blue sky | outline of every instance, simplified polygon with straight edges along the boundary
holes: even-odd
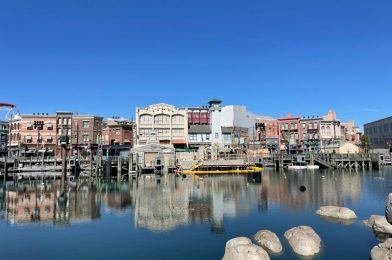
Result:
[[[388,0],[330,0],[326,1],[280,0],[267,1],[259,0],[223,1],[158,0],[128,1],[118,0],[67,0],[61,1],[25,0],[0,0],[0,101],[16,103],[21,113],[44,112],[52,113],[57,110],[67,110],[106,116],[133,116],[136,107],[162,102],[180,106],[204,105],[211,99],[216,97],[223,100],[225,104],[244,104],[251,111],[259,115],[284,116],[289,113],[296,115],[324,115],[330,108],[336,110],[342,120],[353,118],[359,124],[391,115],[392,73],[392,1]]]

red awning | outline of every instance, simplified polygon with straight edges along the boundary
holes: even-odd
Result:
[[[186,144],[186,140],[184,139],[174,139],[170,142],[173,144]]]

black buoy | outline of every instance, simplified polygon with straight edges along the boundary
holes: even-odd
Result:
[[[301,192],[305,192],[306,191],[306,187],[304,186],[300,186],[300,190]]]

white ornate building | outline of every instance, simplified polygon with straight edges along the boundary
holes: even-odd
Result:
[[[179,148],[184,148],[188,146],[188,124],[187,109],[179,108],[167,104],[162,103],[153,105],[146,108],[136,108],[136,145],[142,145],[146,144],[151,132],[155,132],[158,140],[159,144],[171,144]]]

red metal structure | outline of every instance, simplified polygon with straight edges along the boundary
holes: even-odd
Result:
[[[0,102],[0,112],[3,111],[5,111],[5,118],[3,118],[7,121],[9,121],[14,114],[17,113],[16,106],[16,105],[10,103]]]

